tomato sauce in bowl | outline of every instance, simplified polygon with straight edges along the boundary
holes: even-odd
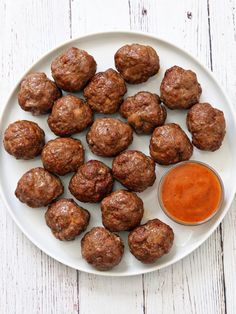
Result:
[[[223,200],[224,192],[223,184],[219,176],[216,171],[204,163],[193,161],[187,161],[179,164],[170,169],[162,178],[159,185],[158,195],[160,204],[163,210],[170,218],[179,223],[189,225],[197,225],[205,222],[212,218],[220,208]]]

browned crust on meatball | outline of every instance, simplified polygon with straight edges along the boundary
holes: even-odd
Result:
[[[90,264],[97,269],[103,271],[111,269],[120,263],[121,260],[124,253],[124,245],[122,239],[117,235],[110,232],[102,227],[94,227],[88,232],[84,236],[81,241],[81,249],[82,257]]]
[[[102,221],[104,226],[111,231],[118,231],[116,232],[122,231],[131,230],[139,225],[142,219],[144,210],[143,205],[143,201],[135,193],[120,189],[120,190],[115,191],[103,199],[101,203],[102,217]]]
[[[92,152],[97,155],[106,157],[110,157],[118,155],[119,153],[123,151],[132,143],[133,139],[133,132],[131,128],[128,124],[121,121],[122,120],[111,118],[100,118],[95,121],[87,134],[87,142]]]
[[[119,73],[112,69],[109,69],[104,72],[100,72],[95,75],[91,80],[84,90],[84,95],[90,107],[95,111],[102,113],[113,113],[117,112],[122,101],[123,97],[127,90],[124,79],[122,77]]]
[[[19,104],[23,110],[31,112],[34,115],[46,114],[46,113],[50,112],[53,105],[56,100],[61,97],[62,94],[61,91],[53,81],[48,78],[45,73],[38,72],[34,72],[29,74],[24,77],[20,85],[20,89],[18,93],[18,100]]]
[[[57,85],[64,90],[70,92],[75,92],[81,90],[94,75],[96,72],[96,63],[93,57],[83,50],[73,47],[68,49],[63,53],[57,57],[52,61],[51,67],[52,75]]]
[[[159,62],[159,57],[156,52],[152,47],[138,44],[132,44],[130,45],[125,45],[118,50],[115,55],[115,64],[116,68],[127,82],[131,84],[136,84],[144,82],[148,80],[152,76],[158,73],[160,67]]]
[[[62,240],[74,240],[76,236],[80,235],[87,227],[89,223],[90,217],[90,213],[85,209],[81,207],[72,199],[62,198],[52,203],[48,208],[45,214],[45,219],[48,226],[51,230],[53,234],[57,239]]]
[[[156,128],[153,133],[150,142],[150,154],[153,159],[158,163],[164,165],[168,165],[176,163],[190,159],[192,155],[193,151],[193,147],[189,139],[185,133],[180,126],[174,123],[170,123],[163,126]]]
[[[134,95],[126,98],[120,107],[120,113],[123,117],[127,119],[129,124],[131,125],[137,134],[151,134],[155,128],[155,127],[163,125],[165,121],[167,115],[165,107],[161,105],[160,99],[158,95],[145,91],[141,91]]]
[[[61,136],[67,136],[72,134],[81,132],[93,123],[93,113],[89,106],[81,99],[76,97],[72,95],[66,95],[57,100],[53,106],[52,111],[48,118],[48,124],[50,128],[56,135]]]
[[[128,237],[128,242],[130,251],[137,259],[143,263],[154,263],[156,260],[169,252],[173,244],[174,238],[174,234],[172,228],[158,219],[153,219],[131,231]]]
[[[80,166],[84,163],[84,150],[81,141],[77,139],[69,138],[58,138],[49,141],[44,147],[41,156],[42,161],[44,168],[53,173],[60,175],[64,175],[70,172],[76,172]]]
[[[156,178],[155,169],[155,163],[152,159],[141,152],[134,150],[129,150],[122,153],[113,159],[112,168],[113,175],[115,179],[116,179],[123,185],[129,189],[137,192],[141,192],[150,186],[154,184]]]
[[[23,120],[19,120],[10,124],[5,131],[3,143],[6,151],[17,159],[31,159],[39,155],[41,152],[45,143],[45,134],[43,130],[38,126],[38,124],[31,121]]]
[[[18,182],[17,187],[15,193],[16,197],[23,203],[25,203],[30,207],[35,208],[49,205],[52,201],[56,199],[62,194],[63,194],[64,190],[63,186],[59,178],[53,175],[43,168],[38,167],[32,169],[28,171],[22,176]]]
[[[75,175],[71,179],[69,185],[69,189],[73,196],[79,200],[83,202],[87,202],[94,203],[99,202],[107,195],[112,192],[113,184],[113,178],[111,173],[111,169],[101,162],[96,160],[90,160],[79,168]]]
[[[161,99],[166,106],[170,109],[188,109],[199,101],[200,96],[202,92],[201,86],[198,82],[196,74],[190,70],[186,70],[178,66],[173,66],[166,71],[160,87]]]
[[[189,111],[187,115],[187,125],[189,130],[192,134],[192,142],[198,149],[205,150],[214,151],[220,148],[222,144],[226,131],[225,132],[226,125],[224,116],[223,112],[217,109],[212,107],[209,103],[200,103],[193,106]]]

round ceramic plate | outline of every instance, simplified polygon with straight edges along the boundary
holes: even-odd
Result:
[[[204,152],[194,148],[192,159],[207,163],[217,170],[223,181],[225,189],[225,198],[222,208],[214,218],[205,224],[197,226],[183,226],[172,221],[163,213],[158,202],[157,191],[160,178],[169,168],[157,165],[156,170],[157,178],[155,184],[138,195],[144,200],[145,212],[142,222],[156,217],[168,224],[173,228],[175,235],[174,245],[169,254],[162,257],[154,264],[144,265],[134,258],[129,252],[127,244],[127,232],[121,233],[125,246],[125,254],[120,264],[110,271],[102,272],[95,270],[82,259],[80,249],[81,234],[75,241],[63,242],[56,239],[44,221],[45,208],[34,209],[30,208],[18,201],[14,194],[17,182],[22,175],[29,169],[42,165],[39,157],[29,161],[17,160],[5,152],[2,143],[3,133],[9,123],[21,119],[27,119],[37,122],[45,131],[47,141],[56,137],[50,130],[47,124],[47,115],[35,117],[20,109],[17,100],[18,83],[9,98],[1,119],[1,130],[0,181],[2,198],[6,206],[16,223],[30,240],[43,251],[60,262],[82,271],[110,276],[123,276],[140,274],[163,268],[174,263],[186,256],[194,250],[208,238],[222,220],[229,208],[235,192],[236,186],[235,166],[236,152],[235,138],[236,130],[236,121],[234,112],[231,104],[219,85],[208,70],[201,65],[197,60],[179,48],[167,42],[143,33],[123,32],[109,32],[89,35],[70,41],[50,52],[33,65],[29,71],[43,71],[51,78],[50,67],[52,60],[66,49],[73,46],[81,48],[93,55],[98,65],[98,71],[104,71],[110,67],[114,68],[114,55],[118,48],[128,43],[139,43],[152,46],[160,56],[161,67],[160,72],[145,83],[136,85],[128,85],[128,91],[126,96],[133,95],[137,92],[145,90],[159,94],[159,86],[164,74],[165,70],[174,65],[195,71],[203,90],[200,102],[208,101],[216,107],[224,111],[227,124],[227,132],[221,148],[215,152]],[[99,204],[80,203],[91,212],[91,220],[87,231],[93,227],[102,225],[100,208]],[[186,127],[186,111],[168,111],[166,123],[173,122],[180,124],[190,137]],[[134,135],[134,140],[129,149],[137,149],[149,155],[149,144],[150,136],[140,136]],[[101,158],[92,154],[87,146],[85,138],[86,132],[72,136],[81,140],[86,150],[86,160],[95,159],[104,161],[107,165],[111,166],[112,158]],[[64,197],[72,197],[67,188],[71,174],[62,178],[65,188]],[[120,187],[119,183],[115,183],[114,190]]]

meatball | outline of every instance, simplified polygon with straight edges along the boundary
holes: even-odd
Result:
[[[190,159],[192,155],[193,151],[193,147],[189,139],[185,133],[178,124],[170,123],[163,126],[156,128],[153,133],[150,142],[150,154],[153,159],[158,163],[164,165],[168,165],[176,163]]]
[[[40,154],[42,150],[45,143],[45,134],[43,130],[35,123],[31,121],[23,120],[19,120],[10,124],[6,130],[4,134],[4,138],[3,142],[5,149],[9,154],[14,156],[17,159],[31,159],[35,157]]]
[[[28,171],[22,176],[18,182],[17,187],[15,193],[16,197],[23,203],[25,203],[30,207],[36,208],[37,207],[47,206],[48,205],[62,194],[63,194],[64,190],[63,186],[59,178],[53,175],[43,168],[38,167],[32,169]]]
[[[42,161],[44,168],[53,173],[60,175],[64,175],[70,172],[76,172],[80,166],[84,163],[84,150],[80,140],[75,139],[71,138],[56,138],[58,139],[50,140],[44,147],[41,156]]]
[[[57,100],[54,105],[51,113],[48,118],[48,124],[50,128],[56,135],[61,136],[67,136],[76,133],[81,132],[93,123],[93,113],[89,106],[82,100],[72,95],[66,95]]]
[[[202,104],[197,104],[192,107],[189,111],[187,115],[187,125],[189,130],[192,134],[192,141],[193,145],[202,150],[214,151],[220,148],[226,132],[225,130],[226,126],[225,120],[223,112],[217,109],[212,107],[209,103],[200,103]]]
[[[45,219],[47,224],[56,238],[60,240],[74,240],[76,236],[80,235],[87,227],[89,222],[90,216],[89,212],[85,209],[76,204],[73,199],[62,198],[52,203],[48,208],[45,214]]]
[[[122,47],[116,52],[115,57],[115,66],[122,76],[128,83],[132,84],[136,84],[144,82],[148,80],[152,76],[158,73],[160,67],[159,62],[159,57],[156,52],[152,47],[138,44],[133,44],[129,45],[126,45]]]
[[[103,199],[101,203],[102,217],[102,221],[104,226],[111,231],[118,231],[116,232],[122,231],[131,230],[139,225],[142,219],[144,210],[143,205],[143,201],[135,193],[120,189],[112,193]]]
[[[132,143],[133,139],[133,131],[129,125],[117,119],[111,118],[100,118],[95,121],[89,131],[87,135],[87,142],[92,152],[97,155],[107,157],[115,156],[124,150]]]
[[[112,170],[114,178],[118,180],[122,184],[129,189],[137,192],[141,192],[150,186],[154,184],[156,178],[155,171],[155,162],[149,157],[139,151],[133,150],[129,150],[122,153],[113,159]]]
[[[128,240],[130,251],[137,259],[143,263],[154,263],[156,260],[169,252],[173,244],[174,238],[174,234],[172,228],[158,219],[153,219],[142,225],[136,228],[129,233]]]
[[[199,99],[202,91],[201,86],[198,82],[196,74],[190,70],[186,70],[178,66],[174,66],[166,71],[160,87],[161,99],[166,106],[170,109],[187,109],[199,102]]]
[[[94,75],[96,72],[96,63],[93,57],[83,50],[73,47],[71,47],[64,52],[53,60],[51,66],[52,75],[57,85],[64,90],[70,92],[75,92],[81,90]]]
[[[124,118],[128,119],[128,123],[132,126],[136,133],[141,134],[151,134],[155,128],[155,127],[163,125],[165,121],[167,115],[165,107],[161,105],[160,99],[158,95],[148,92],[142,91],[133,96],[126,98],[122,104],[120,108],[120,113]]]
[[[102,271],[111,269],[112,268],[119,264],[122,258],[124,251],[124,245],[121,239],[118,235],[112,233],[102,227],[94,227],[88,232],[84,235],[81,241],[81,252],[84,259],[90,264],[97,269]]]
[[[47,77],[45,73],[35,72],[36,73],[31,73],[25,76],[21,83],[20,88],[18,95],[18,100],[19,104],[23,110],[31,112],[34,115],[46,114],[46,113],[50,112],[53,105],[56,100],[61,97],[62,93],[55,83]]]
[[[100,72],[95,75],[91,80],[84,90],[84,95],[88,103],[93,110],[98,112],[105,113],[114,113],[118,110],[121,103],[123,99],[123,96],[127,91],[124,79],[123,79],[119,73],[112,69],[109,69],[104,72]]]
[[[95,160],[90,160],[79,168],[78,170],[71,179],[69,185],[69,189],[73,196],[82,202],[87,202],[94,203],[99,202],[107,195],[112,191],[113,185],[113,179],[110,168],[103,163],[99,161]]]

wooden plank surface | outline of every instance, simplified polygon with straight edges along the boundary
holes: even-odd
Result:
[[[227,91],[231,99],[232,103],[236,106],[236,32],[235,18],[236,20],[235,11],[236,1],[230,1],[216,3],[213,1],[209,3],[209,12],[211,19],[211,35],[212,57],[212,62],[213,72]],[[236,286],[236,231],[236,201],[234,201],[229,212],[222,223],[221,234],[222,258],[224,265],[224,284],[227,313],[236,313]]]
[[[0,202],[0,225],[1,243],[0,266],[0,310],[1,314],[28,313],[78,313],[77,273],[76,271],[57,262],[47,256],[34,246],[18,229]],[[0,89],[1,97],[1,103],[7,95],[24,71],[44,53],[65,40],[69,39],[70,29],[69,25],[68,2],[63,0],[58,11],[57,1],[27,1],[1,1],[0,20],[1,25],[0,29],[2,42],[1,47],[1,85]],[[52,11],[54,18],[52,20]]]
[[[107,278],[78,272],[55,261],[36,248],[17,228],[0,201],[0,233],[1,237],[0,248],[0,313],[87,313],[136,313],[205,313],[236,313],[235,291],[236,287],[236,226],[235,201],[221,226],[201,247],[188,257],[176,264],[163,270],[142,276],[127,278]],[[1,99],[3,103],[14,84],[27,67],[45,52],[66,40],[86,33],[114,29],[127,29],[148,31],[179,45],[191,53],[214,72],[228,92],[231,99],[235,104],[236,68],[236,51],[235,0],[215,1],[207,1],[181,0],[177,2],[169,0],[124,0],[116,1],[104,0],[60,0],[25,1],[3,0],[0,3],[0,36],[1,40],[0,51],[1,62],[0,75],[1,79],[0,90]]]

